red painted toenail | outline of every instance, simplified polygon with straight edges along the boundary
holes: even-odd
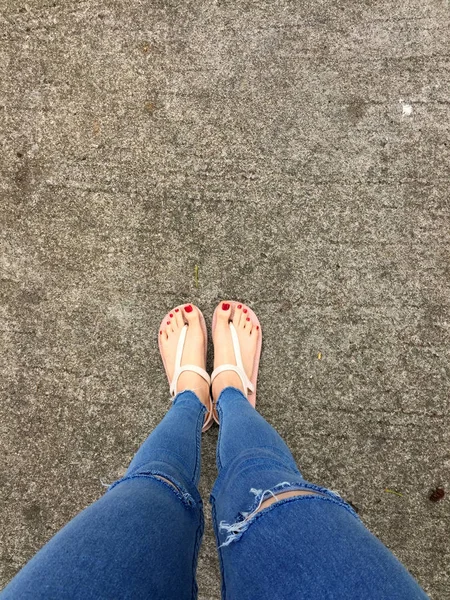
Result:
[[[223,303],[222,305],[222,309],[225,311],[229,310],[230,306],[230,304],[228,303]]]
[[[170,318],[173,318],[173,314],[171,312],[169,315]]]
[[[176,310],[175,308],[175,312],[179,312],[179,311],[178,307]]]
[[[245,307],[243,310],[243,313],[247,313],[248,311]]]
[[[162,331],[161,331],[158,333],[162,334]]]
[[[185,306],[184,310],[188,313],[192,312],[193,308],[191,304]]]
[[[259,326],[256,326],[256,329],[259,330]]]
[[[170,321],[167,321],[167,324],[170,325]]]
[[[246,321],[250,321],[250,318],[248,317],[247,316]]]
[[[236,307],[239,309],[243,308],[242,307],[242,304],[240,304]]]

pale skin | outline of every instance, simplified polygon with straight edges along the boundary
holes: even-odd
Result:
[[[205,353],[204,340],[197,309],[189,304],[173,309],[164,327],[160,333],[163,354],[166,362],[169,378],[173,378],[177,344],[183,326],[188,323],[188,328],[181,361],[181,365],[188,364],[194,364],[206,369],[204,357]],[[257,325],[253,323],[245,304],[237,304],[232,321],[238,334],[243,364],[247,375],[251,378],[258,337]],[[214,369],[223,364],[236,364],[230,329],[228,325],[231,318],[231,301],[221,301],[217,315],[217,323],[213,338],[214,350]],[[194,372],[185,371],[178,378],[176,393],[189,389],[195,392],[203,404],[208,407],[209,385],[201,376]],[[225,387],[232,386],[241,390],[245,393],[241,380],[235,371],[226,371],[219,374],[214,380],[212,386],[212,395],[214,402]],[[298,490],[282,492],[264,501],[259,508],[259,511],[283,499],[303,495],[311,495],[315,492]],[[172,482],[162,477],[168,484]]]

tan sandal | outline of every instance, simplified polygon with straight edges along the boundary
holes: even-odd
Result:
[[[162,350],[161,338],[158,334],[158,342],[159,348],[170,387],[170,393],[173,399],[176,395],[176,388],[178,379],[182,372],[187,371],[193,371],[205,379],[210,386],[211,379],[208,373],[202,368],[196,365],[185,365],[181,366],[181,362],[188,326],[186,323],[181,331],[177,346],[174,373],[172,381],[170,380],[166,363]],[[210,395],[208,411],[205,417],[204,424],[202,428],[202,432],[206,431],[213,425],[213,405],[211,396]],[[203,332],[205,344],[205,362],[206,364],[207,342],[207,330],[205,320],[199,308],[195,307],[199,314],[201,327]],[[167,313],[161,322],[158,332],[163,329],[171,313]],[[184,305],[175,308],[182,309]],[[172,309],[171,314],[176,309]]]
[[[248,313],[252,320],[253,324],[258,325],[260,329],[257,329],[258,339],[253,366],[251,379],[248,378],[243,366],[242,359],[238,337],[235,326],[231,321],[234,315],[235,309],[238,302],[234,301],[228,301],[231,305],[231,311],[229,323],[236,362],[236,365],[228,364],[221,365],[215,369],[211,375],[211,384],[219,373],[229,370],[236,372],[239,376],[242,382],[246,397],[252,406],[256,407],[256,392],[257,378],[262,345],[262,332],[261,325],[255,313],[246,305]],[[220,304],[214,312],[212,326],[213,336],[217,321],[217,311],[220,310]],[[219,424],[219,420],[215,404],[213,401],[213,418]]]

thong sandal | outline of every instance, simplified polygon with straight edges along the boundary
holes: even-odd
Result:
[[[248,314],[255,326],[258,325],[259,329],[254,328],[252,331],[258,335],[257,345],[254,360],[251,379],[248,378],[243,366],[239,340],[236,329],[232,321],[238,302],[233,301],[229,301],[231,305],[231,311],[229,323],[236,363],[236,365],[230,364],[223,364],[216,368],[211,375],[211,384],[217,375],[224,371],[230,370],[236,372],[239,376],[242,382],[244,389],[244,393],[252,406],[256,407],[256,388],[258,371],[262,345],[262,334],[261,325],[255,313],[247,306]],[[212,326],[212,332],[214,333],[217,321],[217,313],[220,308],[220,304],[214,312]],[[213,418],[219,424],[219,420],[215,404],[213,401]]]
[[[185,371],[192,371],[198,374],[206,380],[210,386],[211,381],[210,377],[204,369],[196,365],[189,364],[181,366],[181,360],[188,328],[186,323],[181,331],[177,346],[173,380],[170,380],[166,362],[162,350],[161,337],[158,335],[158,342],[159,348],[170,387],[170,393],[173,399],[176,395],[176,388],[179,376]],[[213,412],[212,399],[210,395],[209,400],[209,405],[202,429],[202,433],[206,431],[213,425]],[[207,332],[205,320],[199,308],[195,307],[199,313],[201,326],[205,343],[205,362],[206,364],[207,342]],[[161,322],[158,332],[163,329],[169,318],[168,312]],[[183,309],[183,305],[176,308]]]

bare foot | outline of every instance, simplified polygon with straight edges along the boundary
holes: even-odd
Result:
[[[169,378],[173,380],[177,346],[181,331],[186,323],[188,327],[180,365],[193,364],[205,369],[205,345],[203,333],[200,322],[200,316],[196,308],[189,304],[174,309],[170,312],[169,317],[164,327],[160,332],[163,355],[166,362]],[[204,405],[209,409],[209,385],[206,380],[196,373],[191,371],[184,371],[178,378],[176,393],[186,390],[194,391]]]
[[[243,365],[248,378],[251,379],[258,338],[257,325],[253,324],[247,308],[244,304],[236,304],[232,321],[236,329],[239,341]],[[222,301],[217,312],[217,322],[213,338],[214,348],[214,369],[223,364],[237,365],[234,351],[229,323],[231,315],[231,302]],[[212,384],[212,391],[213,399],[216,400],[225,387],[232,386],[242,390],[247,395],[240,378],[234,371],[224,371],[215,378]]]

